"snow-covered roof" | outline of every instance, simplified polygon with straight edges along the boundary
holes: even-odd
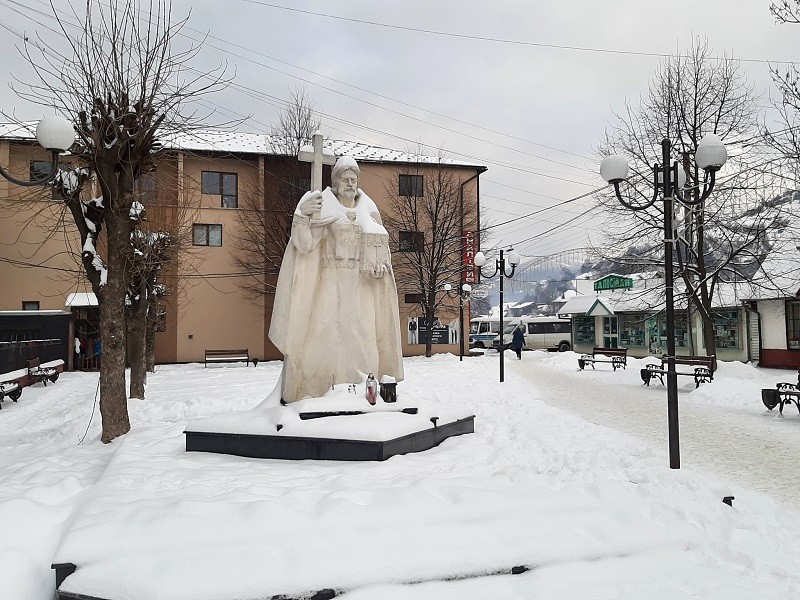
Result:
[[[90,292],[78,292],[76,293],[70,293],[65,304],[66,307],[91,307],[98,306],[98,301],[96,295]]]
[[[0,311],[0,316],[20,316],[51,315],[68,314],[63,311],[59,310],[47,309],[49,310],[12,310]]]
[[[261,133],[251,133],[209,129],[194,131],[176,135],[162,140],[165,148],[185,151],[276,155],[284,154],[274,149],[280,145],[274,144],[271,136]],[[336,156],[351,156],[360,162],[381,162],[404,163],[437,164],[441,159],[436,156],[418,155],[392,149],[353,141],[328,139],[323,142],[324,148],[331,151]],[[0,138],[10,139],[31,140],[35,138],[35,122],[21,124],[11,123],[0,123]],[[450,159],[443,159],[442,163],[451,166],[469,167],[483,170],[487,167]]]
[[[0,139],[13,139],[28,140],[35,139],[36,122],[26,122],[24,123],[0,123]]]
[[[559,310],[559,314],[586,314],[595,304],[601,296],[593,295],[578,295],[569,299]],[[609,298],[604,298],[604,302],[613,313],[613,306],[608,302]]]
[[[197,151],[253,153],[258,154],[282,154],[276,151],[271,136],[265,134],[209,130],[193,132],[177,136],[165,142],[168,148]],[[331,151],[335,156],[351,156],[358,161],[367,162],[390,162],[435,164],[439,162],[439,157],[413,154],[388,148],[353,141],[328,139],[323,142],[323,148]],[[441,162],[448,165],[484,168],[473,164],[449,159]]]

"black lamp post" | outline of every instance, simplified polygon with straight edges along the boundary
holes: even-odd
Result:
[[[22,180],[11,176],[0,164],[0,174],[6,179],[19,186],[31,186],[46,185],[55,179],[58,171],[59,154],[67,150],[74,144],[75,132],[71,122],[61,117],[53,116],[42,119],[38,124],[36,130],[36,135],[38,143],[52,153],[51,167],[50,172],[32,180]]]
[[[506,272],[506,257],[504,257],[504,250],[500,248],[499,258],[495,260],[495,271],[490,275],[483,273],[483,266],[488,262],[483,252],[476,253],[474,259],[474,263],[484,278],[491,278],[499,273],[500,316],[500,342],[499,346],[500,356],[500,383],[504,382],[504,349],[503,345],[504,339],[504,277],[512,277],[521,260],[520,255],[513,250],[513,248],[509,248],[507,260],[511,268],[510,272]]]
[[[671,162],[671,147],[669,139],[662,140],[662,164],[653,164],[653,197],[643,204],[632,203],[624,199],[620,191],[620,183],[627,178],[628,168],[627,162],[623,157],[612,155],[604,159],[600,166],[600,173],[604,180],[613,185],[617,199],[626,207],[635,211],[647,209],[655,204],[660,192],[663,198],[666,301],[667,355],[667,383],[668,421],[670,468],[680,469],[677,374],[675,370],[674,297],[673,249],[675,240],[675,232],[673,224],[673,202],[677,201],[685,205],[700,205],[707,199],[715,184],[715,174],[724,164],[727,158],[727,152],[724,145],[716,135],[710,133],[698,143],[695,159],[698,166],[705,171],[702,193],[697,200],[691,200],[681,194],[681,174],[685,182],[685,175],[676,161]]]
[[[465,283],[461,286],[461,290],[457,291],[453,289],[451,284],[447,283],[442,287],[449,297],[459,296],[459,360],[463,362],[464,348],[464,301],[469,298],[472,289],[470,285]]]

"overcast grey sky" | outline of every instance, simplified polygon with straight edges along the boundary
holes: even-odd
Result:
[[[406,150],[418,142],[443,149],[450,157],[489,167],[481,182],[482,201],[495,224],[554,205],[601,186],[594,151],[615,110],[622,110],[626,98],[636,103],[664,55],[687,49],[694,36],[706,37],[714,54],[738,57],[748,81],[762,97],[759,106],[770,119],[769,97],[774,94],[767,61],[800,61],[800,26],[776,25],[767,0],[673,0],[665,3],[646,0],[600,0],[540,1],[407,0],[391,2],[372,0],[269,0],[173,0],[174,19],[192,13],[185,34],[196,37],[200,31],[210,36],[193,66],[209,70],[223,59],[236,74],[233,86],[212,98],[223,116],[253,115],[240,129],[253,132],[266,132],[293,85],[305,85],[320,114],[325,135]],[[587,235],[597,224],[596,200],[586,198],[494,229],[494,243],[513,244],[526,256],[540,256],[586,246]],[[52,38],[54,23],[47,0],[0,0],[4,13],[0,39],[2,54],[0,108],[22,119],[39,119],[48,110],[22,102],[6,85],[12,76],[30,81],[32,71],[18,55],[19,34]],[[62,12],[68,0],[52,0]],[[72,0],[78,12],[84,2]]]

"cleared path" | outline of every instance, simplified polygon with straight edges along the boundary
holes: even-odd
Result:
[[[758,396],[754,397],[752,407],[728,407],[692,398],[693,385],[688,377],[681,377],[679,384],[679,410],[681,467],[696,467],[716,474],[722,479],[746,487],[760,490],[779,500],[796,505],[800,496],[800,419],[794,406],[786,406],[783,419],[765,410]],[[639,365],[637,360],[624,371],[612,372],[610,365],[598,366],[596,371],[578,371],[576,354],[570,353],[557,357],[541,352],[525,352],[521,361],[506,354],[506,373],[529,379],[539,398],[550,405],[574,412],[591,422],[632,435],[663,448],[664,460],[668,464],[667,404],[665,388],[656,382],[649,388],[642,385],[638,375]],[[790,372],[765,369],[765,381],[792,380]],[[573,357],[575,369],[564,369],[564,360]]]

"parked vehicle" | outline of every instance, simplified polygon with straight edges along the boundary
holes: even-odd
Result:
[[[469,348],[491,348],[494,338],[499,335],[500,327],[500,321],[499,317],[479,316],[470,320],[470,339]],[[505,323],[518,322],[518,319],[505,318]]]
[[[531,350],[546,350],[563,352],[571,350],[571,321],[554,316],[547,317],[523,317],[516,320],[505,327],[503,336],[504,348],[508,347],[511,342],[514,329],[519,323],[524,327],[525,343],[524,349]],[[500,342],[500,338],[498,334],[492,342],[492,347],[498,349]]]

